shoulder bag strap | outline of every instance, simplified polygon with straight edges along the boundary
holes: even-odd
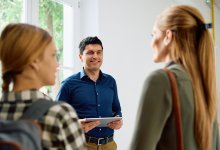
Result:
[[[49,100],[44,99],[40,99],[32,103],[22,116],[21,119],[39,119],[44,116],[44,115],[48,110],[51,107],[59,103],[60,102],[56,102]]]
[[[166,68],[162,69],[166,72],[169,78],[172,92],[172,103],[173,103],[172,107],[175,119],[176,132],[177,144],[177,150],[184,150],[183,140],[182,125],[181,114],[180,107],[180,103],[178,90],[175,76],[174,75],[169,69]]]

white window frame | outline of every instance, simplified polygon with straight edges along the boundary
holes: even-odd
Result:
[[[63,69],[68,70],[70,70],[65,73],[64,74],[64,78],[72,74],[75,70],[75,68],[76,60],[78,57],[78,53],[77,53],[80,34],[80,0],[52,0],[60,4],[64,4],[64,8],[65,8],[66,5],[73,8],[72,9],[73,17],[69,18],[68,17],[70,16],[65,15],[65,13],[72,11],[70,10],[64,9],[64,15],[64,20],[67,20],[64,23],[64,41],[63,45],[64,45],[63,49],[65,50],[63,54],[64,59],[63,66],[60,66],[61,71]],[[39,0],[24,0],[24,22],[35,25],[39,25],[38,21],[39,15]]]
[[[38,14],[39,10],[39,1],[37,0],[24,0],[24,22],[35,25],[38,25],[38,17],[39,15],[38,16],[39,12]]]

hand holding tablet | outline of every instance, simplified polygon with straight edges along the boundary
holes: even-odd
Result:
[[[103,118],[85,118],[85,122],[98,121],[100,121],[100,124],[96,127],[107,127],[107,124],[111,122],[120,120],[123,118],[121,117],[105,117]]]

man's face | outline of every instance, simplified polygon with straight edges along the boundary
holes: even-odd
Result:
[[[103,52],[102,47],[98,44],[90,44],[86,46],[84,51],[82,52],[84,53],[79,55],[80,59],[83,64],[84,69],[90,71],[99,71],[103,61]]]

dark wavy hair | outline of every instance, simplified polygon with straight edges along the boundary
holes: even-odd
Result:
[[[85,49],[86,46],[90,44],[97,44],[101,46],[103,50],[103,46],[101,40],[96,36],[94,37],[87,37],[80,42],[79,47],[79,53],[82,54]]]

